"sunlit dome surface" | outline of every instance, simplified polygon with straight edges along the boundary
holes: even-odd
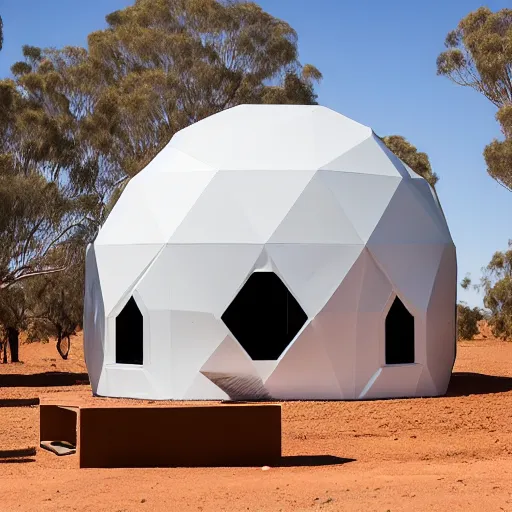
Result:
[[[435,191],[385,147],[372,130],[322,106],[243,105],[219,113],[178,132],[164,149],[127,186],[92,246],[88,248],[85,311],[85,344],[87,364],[95,394],[162,399],[274,398],[345,399],[437,395],[446,391],[455,355],[456,256],[453,243]]]

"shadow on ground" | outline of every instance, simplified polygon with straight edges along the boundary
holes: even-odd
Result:
[[[304,467],[323,466],[340,465],[356,461],[355,459],[345,458],[329,455],[301,455],[297,456],[283,456],[277,467]]]
[[[7,399],[0,399],[0,408],[9,407],[24,407],[35,406],[39,405],[39,398],[11,398]]]
[[[68,386],[89,384],[89,378],[87,373],[52,372],[44,372],[46,373],[30,374],[25,375],[15,374],[6,374],[0,375],[0,387],[39,387],[62,386]]]
[[[4,459],[20,459],[36,455],[36,447],[30,447],[28,448],[8,450],[0,450],[0,462],[4,461]]]
[[[454,372],[451,377],[450,383],[446,395],[451,397],[499,393],[512,391],[512,377],[494,376],[476,373],[472,373]]]
[[[32,458],[16,458],[12,459],[0,459],[0,464],[14,464],[25,463],[36,462],[36,460]]]

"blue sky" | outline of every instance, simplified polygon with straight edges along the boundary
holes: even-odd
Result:
[[[454,28],[462,17],[483,4],[473,0],[431,0],[427,2],[362,0],[358,2],[343,0],[259,0],[264,9],[290,23],[298,31],[301,62],[315,64],[325,76],[318,90],[319,102],[373,128],[379,135],[402,134],[421,150],[429,154],[433,167],[440,177],[438,191],[458,251],[459,279],[469,272],[475,281],[496,250],[505,248],[512,235],[512,194],[501,187],[487,175],[482,152],[485,145],[500,134],[493,105],[476,92],[453,85],[446,79],[436,76],[435,62],[447,32]],[[86,45],[87,33],[105,27],[104,15],[130,4],[130,0],[0,0],[0,12],[4,21],[4,49],[0,54],[0,76],[8,76],[11,64],[20,58],[22,44],[42,46]],[[480,306],[481,298],[476,292],[459,290],[459,299]],[[509,1],[494,0],[486,3],[493,11],[509,6]]]

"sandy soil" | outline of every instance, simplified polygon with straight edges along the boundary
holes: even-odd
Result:
[[[37,402],[37,398],[48,393],[73,393],[87,398],[90,394],[79,336],[73,340],[69,360],[61,360],[53,343],[22,345],[19,357],[25,362],[17,365],[0,365],[0,511],[145,511],[359,511],[512,511],[512,343],[496,341],[487,333],[477,341],[459,343],[457,361],[448,396],[442,398],[359,402],[296,402],[283,404],[283,460],[281,466],[263,472],[261,468],[79,470],[75,456],[59,457],[38,448],[34,456],[30,450],[38,445],[38,405],[15,406]]]

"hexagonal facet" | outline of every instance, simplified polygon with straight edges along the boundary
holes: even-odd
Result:
[[[253,360],[277,360],[294,338],[307,320],[307,315],[278,276],[272,272],[255,272],[249,278],[222,316],[222,319],[231,332]]]
[[[143,317],[133,297],[131,297],[116,319],[116,363],[143,365]]]
[[[387,315],[385,323],[385,330],[386,364],[409,364],[415,362],[415,353],[414,346],[415,342],[414,333],[414,318],[399,298],[396,297]]]

